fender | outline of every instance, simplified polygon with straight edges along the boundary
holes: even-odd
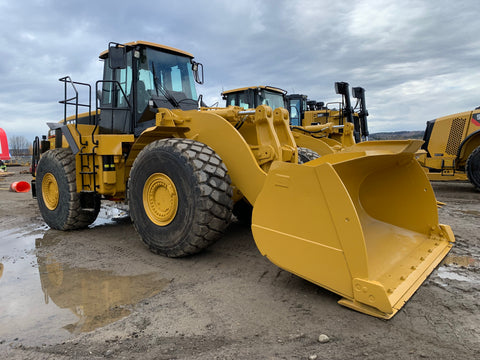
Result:
[[[468,135],[461,143],[457,152],[456,158],[456,162],[458,162],[461,160],[461,156],[462,154],[469,144],[476,141],[478,143],[473,147],[475,148],[480,145],[480,130],[478,130]]]
[[[62,147],[62,136],[58,135],[63,135],[71,149],[73,154],[75,155],[79,152],[79,148],[68,126],[63,124],[64,123],[47,123],[47,124],[50,129],[55,131],[55,148],[58,148]]]
[[[233,183],[253,205],[265,181],[266,173],[259,166],[248,144],[234,126],[216,111],[200,111],[196,110],[186,111],[177,111],[161,108],[157,113],[155,126],[146,129],[135,142],[126,161],[127,168],[131,167],[134,160],[143,147],[152,141],[169,137],[182,137],[192,139],[203,143],[211,147],[220,157],[226,166]]]

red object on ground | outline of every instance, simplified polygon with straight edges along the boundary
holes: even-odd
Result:
[[[20,181],[16,182],[13,182],[10,187],[10,189],[12,192],[16,192],[23,193],[30,191],[31,186],[30,185],[28,182],[24,181]]]
[[[10,155],[8,145],[7,137],[5,132],[1,127],[0,129],[0,160],[10,160]]]

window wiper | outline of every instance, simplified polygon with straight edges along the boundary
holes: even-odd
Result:
[[[158,80],[159,80],[156,75],[155,66],[153,62],[152,63],[152,67],[154,84],[158,97],[158,91],[159,89],[162,94],[175,108],[179,108],[180,106],[178,102],[173,95],[170,94],[167,89],[165,89],[162,85]]]

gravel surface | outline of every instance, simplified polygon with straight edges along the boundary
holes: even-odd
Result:
[[[98,219],[89,229],[67,232],[51,230],[43,222],[31,193],[16,193],[0,189],[0,351],[2,358],[17,359],[133,359],[412,359],[473,359],[480,352],[480,195],[469,183],[433,183],[438,200],[446,204],[439,209],[440,222],[452,226],[457,241],[447,257],[393,319],[385,321],[353,311],[338,305],[339,296],[280,269],[261,256],[256,248],[250,229],[235,222],[228,228],[224,237],[202,253],[182,259],[165,258],[152,253],[144,246],[123,209],[107,205],[103,207]],[[0,178],[0,188],[7,188],[12,181],[31,180],[24,168],[12,168],[13,175]]]

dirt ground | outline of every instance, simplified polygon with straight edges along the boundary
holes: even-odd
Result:
[[[12,168],[13,176],[0,178],[0,351],[2,358],[17,359],[135,359],[420,359],[475,359],[480,351],[480,195],[469,183],[433,183],[437,199],[446,204],[439,209],[440,222],[451,225],[456,237],[456,243],[447,258],[430,276],[394,318],[385,321],[350,310],[337,304],[338,296],[280,269],[261,256],[256,247],[249,228],[233,223],[223,238],[201,254],[183,259],[170,259],[153,254],[145,247],[122,211],[106,207],[90,229],[67,232],[52,231],[43,222],[31,193],[16,193],[6,190],[12,181],[30,180],[30,175],[21,173],[25,168]],[[327,335],[326,342],[319,342],[320,335]]]

